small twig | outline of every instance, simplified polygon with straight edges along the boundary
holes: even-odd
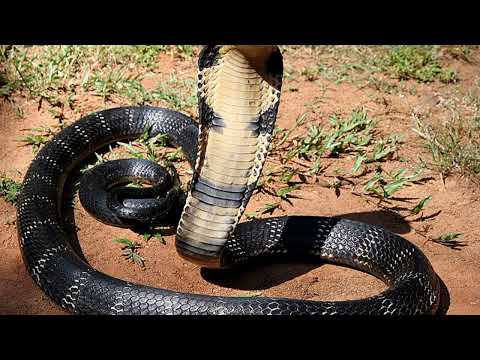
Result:
[[[446,189],[445,179],[444,178],[442,173],[440,171],[440,177],[444,190]]]

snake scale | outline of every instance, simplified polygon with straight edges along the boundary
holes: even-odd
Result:
[[[108,109],[87,115],[61,131],[41,149],[27,171],[17,206],[17,225],[19,241],[24,261],[31,277],[53,302],[75,314],[246,314],[434,314],[439,306],[440,281],[428,260],[417,247],[406,240],[380,227],[333,217],[289,216],[239,222],[259,177],[268,149],[278,109],[283,71],[282,54],[277,46],[212,46],[203,47],[199,57],[198,79],[199,123],[174,110],[144,106]],[[388,288],[380,294],[365,299],[345,301],[316,301],[261,297],[226,297],[184,293],[145,286],[117,279],[95,270],[79,255],[72,244],[72,235],[67,231],[62,212],[62,198],[67,178],[80,163],[99,149],[116,141],[136,139],[147,131],[152,136],[165,133],[173,145],[181,147],[194,171],[189,191],[183,201],[175,242],[178,254],[189,261],[211,268],[226,268],[248,263],[255,259],[275,260],[279,258],[319,260],[350,267],[373,275],[387,284]],[[165,172],[155,170],[155,164],[130,159],[101,165],[85,174],[80,187],[80,198],[87,211],[105,223],[120,226],[130,226],[136,221],[146,221],[151,216],[160,218],[179,205],[168,188],[172,183]],[[150,180],[167,195],[147,201],[137,197],[122,203],[118,195],[107,195],[113,183],[138,177]]]

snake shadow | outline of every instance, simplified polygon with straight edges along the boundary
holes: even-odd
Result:
[[[265,290],[277,286],[320,267],[327,262],[312,258],[300,261],[280,257],[275,259],[269,258],[268,259],[262,258],[255,259],[242,267],[230,269],[213,269],[201,268],[200,273],[203,279],[213,284],[223,287],[240,290],[251,291]],[[411,227],[407,221],[397,213],[386,210],[375,211],[352,213],[338,215],[335,217],[381,226],[390,231],[399,234],[404,234],[410,231]],[[442,279],[437,275],[440,287],[440,297],[438,309],[435,315],[445,315],[448,311],[450,304],[450,296],[447,288]]]

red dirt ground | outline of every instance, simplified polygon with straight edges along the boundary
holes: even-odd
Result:
[[[246,296],[276,296],[315,300],[332,300],[355,299],[376,294],[385,288],[383,283],[371,276],[349,269],[332,265],[288,264],[265,265],[258,268],[230,273],[226,277],[206,272],[176,255],[173,235],[165,236],[166,246],[154,238],[147,243],[133,231],[106,226],[94,220],[77,201],[75,216],[79,240],[83,253],[92,266],[110,275],[131,281],[174,290],[215,295]],[[425,184],[406,188],[399,193],[399,197],[417,197],[408,207],[431,194],[433,199],[426,208],[425,216],[441,211],[438,215],[428,220],[414,222],[415,217],[403,218],[397,214],[383,210],[374,203],[355,195],[348,188],[342,189],[338,199],[333,190],[320,184],[332,180],[321,174],[317,182],[312,181],[294,194],[300,198],[292,199],[292,205],[285,204],[274,216],[291,215],[307,215],[340,216],[383,226],[419,246],[428,258],[448,289],[450,297],[449,314],[480,314],[480,221],[479,190],[461,177],[448,177],[444,183],[438,174],[432,172]],[[346,82],[337,85],[322,79],[312,82],[299,76],[285,79],[277,125],[286,128],[291,127],[297,118],[316,102],[310,121],[325,122],[330,114],[349,115],[354,108],[365,107],[379,122],[378,127],[383,134],[402,133],[406,142],[401,148],[399,155],[413,161],[422,150],[421,143],[412,131],[411,111],[437,111],[439,100],[448,95],[443,84],[417,85],[416,95],[405,93],[397,95],[383,94],[370,87],[360,87]],[[63,310],[52,303],[34,283],[25,270],[18,245],[15,223],[15,207],[0,199],[0,314],[66,314]],[[22,106],[26,114],[23,119],[17,118],[9,101],[0,102],[0,131],[3,140],[0,152],[0,171],[17,180],[21,180],[34,156],[32,149],[17,141],[32,128],[53,125],[57,122],[45,109],[37,110],[37,103],[17,99],[17,106]],[[146,269],[141,268],[124,260],[120,255],[120,247],[111,240],[122,235],[145,245],[139,252],[146,260]],[[181,68],[181,77],[195,77],[195,63],[163,55],[159,59],[159,73],[165,75]],[[425,239],[421,234],[437,235],[452,231],[461,232],[467,245],[460,250],[453,250]],[[110,107],[128,104],[110,103],[104,105],[96,98],[87,94],[78,98],[78,113],[66,113],[66,120],[70,122],[100,107]],[[478,80],[479,66],[452,59],[452,65],[459,71],[460,79],[459,86],[467,88]],[[286,63],[299,68],[313,59],[286,54]],[[253,196],[246,211],[252,211],[264,204],[268,197],[259,193]],[[336,166],[352,167],[353,159],[338,159]],[[397,161],[390,161],[384,168],[403,166]],[[149,78],[144,85],[156,81]],[[407,87],[415,83],[403,82]],[[326,89],[323,98],[321,88]]]

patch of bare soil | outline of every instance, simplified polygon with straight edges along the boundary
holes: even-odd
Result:
[[[257,267],[223,273],[203,270],[177,256],[174,245],[174,235],[165,235],[165,244],[154,238],[146,242],[137,234],[129,230],[106,226],[92,218],[77,201],[74,211],[79,243],[86,258],[93,267],[110,275],[126,280],[169,289],[202,294],[237,296],[270,296],[317,300],[334,300],[357,299],[376,294],[385,289],[385,285],[370,275],[338,266],[289,263],[267,264]],[[449,314],[480,314],[480,221],[479,191],[463,179],[454,177],[443,180],[432,172],[430,179],[420,186],[408,187],[400,191],[398,197],[413,199],[406,205],[410,208],[428,195],[434,196],[424,213],[425,221],[419,221],[417,217],[403,217],[394,212],[382,209],[373,201],[368,201],[347,189],[340,189],[339,197],[333,189],[322,185],[325,179],[303,185],[289,204],[285,203],[273,216],[301,215],[336,216],[383,226],[419,246],[428,258],[448,289],[450,297]],[[312,114],[308,121],[326,122],[330,114],[349,115],[353,109],[366,108],[371,116],[377,118],[379,131],[387,136],[393,132],[402,134],[406,143],[402,146],[400,155],[412,161],[423,151],[417,137],[412,131],[411,113],[416,107],[443,92],[441,84],[417,86],[416,94],[384,94],[370,87],[362,87],[345,82],[337,85],[326,80],[308,81],[299,75],[285,80],[277,125],[286,128],[292,127],[299,116],[309,110]],[[27,273],[19,250],[15,222],[15,208],[0,198],[0,251],[2,258],[0,265],[0,314],[64,314],[63,310],[53,304],[33,282]],[[0,105],[0,132],[2,136],[2,145],[0,149],[0,171],[17,180],[22,179],[34,155],[31,148],[17,141],[26,134],[26,129],[54,125],[58,122],[44,109],[38,110],[37,104],[29,102],[24,103],[25,116],[22,120],[16,116],[9,102],[3,101]],[[143,244],[140,254],[145,258],[145,269],[124,260],[121,255],[120,246],[111,240],[118,237],[125,237]],[[424,234],[439,235],[450,231],[462,232],[467,245],[459,250],[454,250],[426,240]],[[195,63],[162,55],[159,59],[159,71],[165,75],[178,68],[187,75],[195,73]],[[65,114],[69,123],[82,115],[104,106],[98,98],[90,97],[86,94],[77,100],[79,111]],[[258,193],[253,196],[246,211],[254,211],[270,199],[266,194]],[[473,65],[452,60],[461,77],[471,78]],[[351,167],[353,159],[340,159],[337,166]],[[145,80],[145,87],[156,87],[155,78]],[[296,58],[287,58],[289,66],[295,67]],[[393,161],[384,167],[399,167],[399,161]],[[438,102],[427,102],[428,106],[435,107]],[[313,61],[301,58],[298,63]],[[121,104],[106,104],[111,107]]]

